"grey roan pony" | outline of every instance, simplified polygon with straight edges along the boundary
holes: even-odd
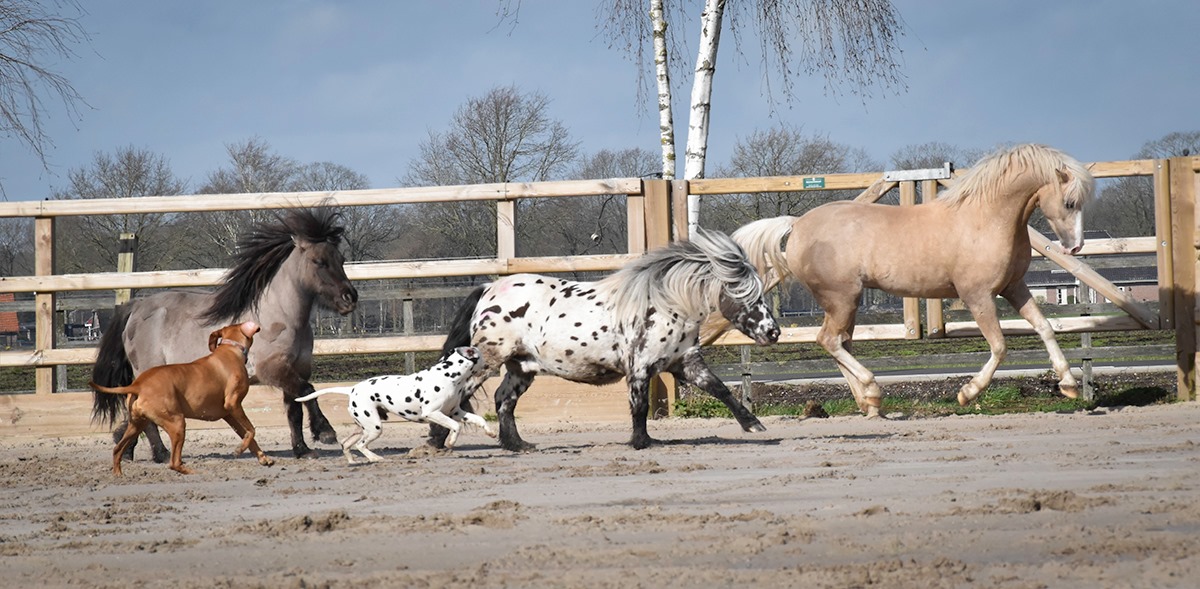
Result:
[[[275,386],[283,390],[293,451],[297,457],[312,455],[302,432],[303,407],[293,400],[314,391],[311,383],[313,334],[309,319],[316,304],[345,315],[356,309],[358,293],[343,271],[344,257],[338,248],[344,228],[335,224],[341,217],[330,208],[297,209],[276,216],[275,222],[263,223],[239,241],[234,264],[216,291],[172,290],[137,299],[118,308],[112,324],[102,337],[92,379],[103,386],[124,386],[145,369],[163,364],[189,362],[207,354],[207,335],[221,326],[253,320],[263,327],[249,353],[251,382]],[[312,436],[324,443],[336,443],[336,434],[315,400],[306,402]],[[92,420],[113,424],[122,408],[120,397],[95,393]],[[164,461],[168,453],[153,425],[146,430],[156,462]],[[116,429],[115,438],[125,430],[124,423]]]

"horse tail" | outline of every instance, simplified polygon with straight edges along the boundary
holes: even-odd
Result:
[[[131,384],[134,379],[133,369],[127,356],[124,341],[124,332],[128,323],[131,308],[129,304],[119,306],[115,309],[112,323],[108,329],[103,332],[100,341],[91,381],[105,387],[117,387]],[[112,425],[116,422],[118,413],[124,405],[118,397],[93,390],[93,399],[92,422]]]
[[[755,221],[743,226],[735,231],[731,236],[746,252],[748,259],[757,269],[764,282],[768,283],[781,281],[789,275],[787,260],[783,250],[783,240],[790,235],[797,218],[789,215]]]
[[[452,322],[441,352],[442,357],[447,357],[455,348],[471,345],[471,331],[470,324],[475,313],[476,306],[481,299],[488,285],[481,285],[471,292],[458,309]]]
[[[348,386],[346,387],[331,387],[315,391],[305,396],[296,398],[295,401],[298,402],[308,401],[329,393],[342,394],[350,394],[354,387],[352,386]]]

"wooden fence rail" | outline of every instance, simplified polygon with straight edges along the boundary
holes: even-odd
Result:
[[[35,367],[36,393],[18,397],[48,399],[55,388],[55,366],[66,364],[89,364],[95,360],[95,348],[57,348],[53,321],[59,292],[210,286],[220,283],[223,269],[120,273],[54,274],[54,220],[64,216],[278,209],[321,205],[358,206],[458,201],[495,201],[497,205],[497,247],[496,258],[352,263],[345,268],[351,280],[368,280],[614,270],[648,249],[667,244],[673,235],[685,235],[686,215],[681,214],[687,194],[708,195],[819,190],[866,190],[863,198],[877,198],[892,187],[899,188],[902,206],[935,197],[940,181],[881,182],[881,174],[823,174],[819,189],[811,176],[706,179],[687,181],[620,179],[294,193],[277,193],[0,203],[0,217],[33,218],[35,239],[35,275],[0,277],[0,293],[34,293],[35,333],[33,350],[0,352],[0,367]],[[1071,332],[1149,329],[1175,329],[1180,398],[1195,399],[1197,288],[1198,243],[1195,211],[1200,158],[1098,162],[1089,165],[1096,178],[1143,176],[1154,179],[1156,235],[1147,237],[1089,241],[1080,256],[1097,256],[1137,253],[1156,255],[1161,296],[1157,312],[1128,299],[1078,258],[1056,256],[1052,249],[1038,248],[1033,253],[1049,257],[1122,308],[1127,315],[1054,318],[1055,330]],[[518,199],[579,197],[595,195],[624,195],[627,203],[628,254],[533,258],[515,256],[515,203]],[[972,322],[944,322],[940,301],[926,300],[923,323],[918,300],[906,301],[901,325],[861,325],[855,339],[898,339],[975,336],[979,332]],[[421,351],[440,349],[441,335],[408,335],[389,337],[319,339],[313,348],[317,355]],[[786,327],[781,343],[814,342],[816,327]],[[726,333],[717,345],[745,345],[750,341],[739,333]],[[1024,321],[1005,321],[1002,325],[1007,334],[1029,330]]]

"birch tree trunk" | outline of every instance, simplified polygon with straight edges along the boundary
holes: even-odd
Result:
[[[660,129],[660,139],[662,151],[662,167],[663,179],[674,180],[676,163],[674,125],[668,62],[666,33],[667,25],[664,17],[663,0],[650,0],[650,14],[656,75]]]
[[[685,154],[685,179],[689,180],[703,178],[706,154],[713,79],[722,21],[726,0],[706,0],[705,7],[701,17],[701,33],[690,104],[690,113],[687,144]],[[688,228],[689,236],[694,235],[699,221],[699,196],[688,194]]]

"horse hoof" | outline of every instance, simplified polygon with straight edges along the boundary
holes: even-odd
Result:
[[[637,438],[631,440],[630,445],[637,450],[642,450],[659,443],[659,441],[646,435],[645,437]]]
[[[767,431],[767,428],[760,422],[757,421],[744,428],[744,431],[747,432],[758,433]]]
[[[516,443],[505,443],[501,446],[506,450],[517,453],[524,453],[531,452],[536,450],[536,445],[528,442],[521,441]]]
[[[307,447],[297,447],[293,449],[295,457],[299,459],[315,459],[319,457],[318,453],[311,449]]]
[[[161,452],[157,450],[153,450],[152,457],[154,462],[159,464],[166,463],[170,457],[170,453],[165,448]]]
[[[327,430],[320,433],[317,438],[320,443],[327,444],[337,444],[338,442],[335,432],[331,430]]]
[[[1079,398],[1079,389],[1077,385],[1060,385],[1060,393],[1066,397],[1072,399]]]

